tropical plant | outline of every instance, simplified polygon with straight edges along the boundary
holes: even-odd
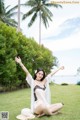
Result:
[[[52,7],[53,7],[57,8],[62,6],[58,4],[54,4],[50,2],[47,1],[49,0],[28,0],[25,4],[21,4],[28,7],[32,7],[31,8],[28,12],[23,15],[23,20],[25,20],[28,16],[32,15],[32,17],[29,23],[28,24],[28,28],[29,26],[30,28],[36,19],[38,15],[39,17],[39,44],[41,44],[41,19],[46,28],[49,26],[49,21],[48,23],[49,19],[51,22],[52,20],[53,13],[47,8]]]
[[[12,12],[17,8],[15,7],[9,9],[10,5],[6,7],[5,8],[4,0],[0,0],[0,21],[1,21],[7,24],[8,25],[15,27],[17,27],[17,23],[18,24],[14,19],[11,18],[18,12]]]
[[[77,75],[80,75],[80,66],[77,70]]]
[[[20,31],[20,0],[18,0],[18,31]]]

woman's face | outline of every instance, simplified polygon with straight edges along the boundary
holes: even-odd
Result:
[[[40,80],[39,81],[43,78],[43,73],[44,75],[43,71],[38,71],[40,72],[36,73],[36,80]]]

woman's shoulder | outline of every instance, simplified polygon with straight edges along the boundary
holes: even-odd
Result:
[[[31,74],[29,72],[26,77],[26,80],[30,86],[31,86],[34,81],[34,80]]]

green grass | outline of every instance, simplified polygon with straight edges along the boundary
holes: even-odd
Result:
[[[51,97],[52,103],[63,102],[64,104],[64,106],[61,111],[61,114],[56,115],[48,117],[46,116],[39,118],[35,118],[35,120],[80,120],[80,86],[76,85],[69,85],[65,86],[57,85],[50,85],[51,91]],[[13,92],[1,93],[0,96],[0,111],[9,111],[9,120],[17,120],[16,117],[19,113],[20,114],[21,109],[25,108],[26,107],[30,108],[30,89],[24,89],[22,90],[15,91]]]

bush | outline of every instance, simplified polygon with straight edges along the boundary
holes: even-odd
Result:
[[[25,75],[24,73],[18,64],[16,64],[14,59],[18,54],[21,57],[24,64],[32,75],[33,75],[33,71],[35,71],[38,67],[42,67],[45,71],[47,73],[49,73],[51,69],[55,64],[56,66],[56,57],[53,56],[51,51],[43,46],[43,45],[41,46],[36,43],[34,39],[30,38],[27,38],[19,32],[17,32],[15,28],[8,26],[5,24],[1,22],[0,23],[0,85],[3,87],[9,88],[10,90],[14,89],[12,88],[25,87],[26,83],[25,79]]]
[[[64,85],[62,86],[68,85],[68,83],[63,83],[60,85]]]
[[[78,80],[77,85],[80,85],[80,81],[79,82]]]

